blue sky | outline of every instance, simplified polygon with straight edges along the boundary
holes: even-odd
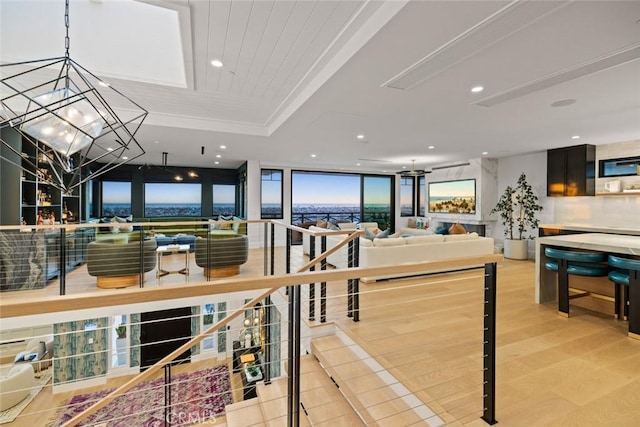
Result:
[[[292,204],[317,204],[360,205],[360,176],[356,175],[299,173],[295,172],[292,175]],[[365,177],[365,204],[389,203],[390,184],[389,177]]]

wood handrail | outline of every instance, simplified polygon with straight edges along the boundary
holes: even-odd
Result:
[[[179,299],[245,291],[252,291],[311,283],[328,282],[367,277],[383,276],[404,273],[410,274],[431,271],[455,270],[477,265],[502,261],[502,255],[486,255],[380,267],[362,267],[345,269],[327,270],[261,277],[227,278],[215,282],[215,286],[206,281],[164,286],[160,288],[131,288],[108,290],[97,292],[61,296],[31,297],[26,301],[20,301],[0,299],[0,318],[9,318],[58,312],[72,311],[110,306],[124,306],[132,304]],[[322,259],[318,258],[314,263]]]

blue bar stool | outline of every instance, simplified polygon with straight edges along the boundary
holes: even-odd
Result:
[[[623,314],[629,321],[629,336],[640,340],[640,259],[632,259],[614,255],[609,255],[608,260],[609,265],[616,268],[608,273],[609,280],[615,283],[616,307],[616,314],[619,318],[619,305],[621,293],[621,287],[624,286],[624,307]]]
[[[551,247],[545,247],[545,255],[550,259],[545,264],[545,269],[558,272],[558,309],[560,316],[569,317],[569,275],[587,276],[596,277],[603,277],[608,275],[609,269],[608,265],[602,263],[607,261],[607,255],[602,252],[587,252],[583,251],[559,249]]]

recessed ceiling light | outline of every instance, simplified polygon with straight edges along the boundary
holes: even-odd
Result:
[[[427,149],[433,149],[436,147],[432,145],[427,147],[429,148]]]
[[[358,163],[355,165],[359,166],[362,164]]]
[[[482,152],[482,155],[486,155],[490,154],[486,151]]]
[[[220,154],[216,154],[216,158],[221,158],[222,156]]]
[[[225,149],[228,148],[224,145],[221,145],[220,148],[221,149]]]
[[[316,154],[311,154],[312,159],[313,158],[316,158]]]
[[[406,169],[406,166],[402,166],[402,169]]]
[[[157,144],[160,142],[156,140],[156,141],[153,142]]]
[[[581,137],[578,135],[574,135],[570,138],[573,139],[578,139]]]
[[[121,157],[125,160],[126,160],[129,158],[126,156]]]
[[[365,136],[363,134],[359,134],[355,137],[358,139],[364,139]]]
[[[101,86],[105,87],[109,87],[111,85],[108,83],[103,81],[99,81],[98,84]]]
[[[474,93],[478,93],[483,91],[484,87],[479,85],[477,86],[472,87],[471,92]]]
[[[214,164],[218,165],[220,162],[219,161],[215,161]]]
[[[576,103],[576,99],[565,99],[563,100],[559,100],[552,103],[551,104],[552,107],[562,107],[571,105],[575,103]]]
[[[223,66],[223,64],[220,60],[216,59],[215,59],[211,61],[211,65],[217,68],[219,68]]]
[[[108,151],[113,151],[113,148],[112,147],[108,147],[107,150]]]

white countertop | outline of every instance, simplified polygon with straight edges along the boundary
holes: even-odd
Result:
[[[540,224],[538,228],[548,228],[564,230],[582,231],[594,233],[606,233],[617,234],[640,235],[640,228],[636,227],[621,226],[603,225],[581,224]]]
[[[566,247],[587,249],[592,250],[598,250],[606,252],[612,252],[620,254],[636,255],[640,255],[640,236],[628,235],[622,235],[599,233],[585,233],[581,234],[564,235],[540,237],[536,239],[537,244],[548,245],[554,245]]]

